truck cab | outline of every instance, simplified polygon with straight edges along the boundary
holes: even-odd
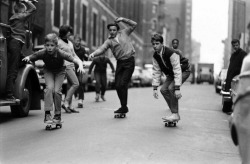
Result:
[[[8,20],[11,15],[12,8],[14,1],[0,1],[0,41],[0,106],[10,106],[10,109],[13,116],[18,117],[23,117],[28,116],[30,110],[41,110],[40,91],[41,93],[38,77],[33,65],[34,64],[27,64],[20,61],[18,72],[17,79],[16,77],[14,92],[15,96],[18,100],[13,101],[9,101],[5,100],[5,91],[7,75],[7,60],[8,50],[7,52],[8,41],[10,34],[10,27],[8,24]],[[31,37],[26,37],[26,42],[24,46],[23,44],[22,54],[21,58],[30,55],[32,52],[32,46],[33,46]],[[28,36],[32,36],[32,32],[28,29],[26,32]]]
[[[214,82],[214,64],[208,63],[198,63],[197,74],[197,84],[203,83],[204,82],[208,82],[209,84],[213,84]]]

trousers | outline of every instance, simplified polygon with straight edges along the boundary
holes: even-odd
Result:
[[[62,91],[62,85],[66,74],[65,69],[59,70],[54,72],[50,71],[45,68],[44,69],[44,74],[45,82],[46,86],[44,96],[44,107],[45,111],[52,111],[53,109],[53,103],[55,107],[55,114],[60,114],[61,112],[61,111]]]
[[[168,76],[166,80],[163,84],[160,90],[160,91],[167,103],[172,113],[178,113],[179,109],[178,100],[175,96],[174,83],[174,78],[169,76]],[[189,71],[182,72],[182,84],[184,83],[189,76],[190,75],[190,71],[188,70]]]
[[[122,107],[127,107],[128,89],[129,82],[131,81],[131,78],[134,71],[135,65],[135,61],[134,57],[131,57],[131,58],[123,60],[118,60],[117,62],[117,66],[115,74],[115,87],[117,92],[118,98],[119,96],[120,103]]]

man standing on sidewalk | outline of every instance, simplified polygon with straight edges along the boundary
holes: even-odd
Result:
[[[232,80],[235,76],[240,74],[241,66],[242,68],[242,64],[244,57],[248,54],[245,51],[240,48],[240,41],[237,39],[233,39],[231,42],[232,46],[234,50],[234,51],[230,58],[229,68],[228,68],[226,80],[225,91],[229,91],[231,88],[231,82]]]
[[[120,100],[121,106],[119,109],[114,112],[115,113],[127,113],[128,111],[127,103],[128,91],[128,85],[131,79],[131,77],[134,71],[135,65],[135,61],[134,57],[135,55],[135,51],[130,39],[130,34],[135,30],[137,23],[131,20],[121,17],[120,17],[115,20],[115,23],[108,24],[107,26],[110,35],[108,39],[97,50],[90,54],[90,58],[103,54],[110,48],[117,61],[117,66],[115,76],[115,84],[117,93]],[[120,28],[118,24],[120,22],[122,22],[129,26],[128,27],[120,31],[119,30]]]

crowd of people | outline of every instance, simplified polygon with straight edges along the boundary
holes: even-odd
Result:
[[[102,100],[106,102],[105,94],[107,83],[107,76],[106,72],[107,64],[109,64],[115,76],[115,87],[121,106],[113,113],[125,113],[130,112],[127,105],[128,97],[128,86],[135,68],[135,60],[136,52],[132,44],[130,36],[137,26],[137,23],[127,18],[119,17],[114,22],[107,25],[109,36],[101,46],[89,55],[86,50],[81,44],[81,38],[77,35],[73,35],[73,30],[71,26],[67,25],[62,25],[58,32],[59,35],[52,33],[46,35],[45,40],[45,48],[23,59],[25,62],[34,61],[40,59],[44,61],[44,74],[46,87],[44,95],[45,103],[44,107],[45,113],[45,117],[44,122],[49,122],[53,121],[50,111],[53,111],[53,106],[55,106],[55,112],[54,117],[56,121],[61,120],[61,108],[68,113],[80,113],[74,107],[72,103],[72,98],[74,94],[78,97],[78,108],[82,108],[84,99],[84,83],[82,80],[82,73],[91,74],[93,67],[95,66],[94,74],[96,81],[96,101]],[[167,103],[172,114],[162,118],[167,121],[180,121],[178,100],[182,97],[180,89],[181,85],[186,81],[190,74],[190,67],[189,60],[183,56],[182,52],[178,49],[179,43],[178,39],[172,39],[172,47],[168,47],[163,44],[164,41],[162,35],[156,33],[151,38],[152,47],[155,51],[152,55],[153,71],[152,76],[153,96],[158,99],[158,93],[157,89],[160,84],[160,80],[162,73],[166,75],[166,80],[161,87],[160,91]],[[11,100],[15,99],[13,92],[13,86],[16,78],[21,49],[25,41],[26,20],[36,11],[36,7],[29,0],[24,0],[14,5],[15,14],[10,18],[11,36],[8,46],[9,53],[8,58],[8,68],[6,94],[6,99]],[[232,55],[226,82],[227,82],[226,89],[230,89],[230,81],[234,75],[238,73],[240,69],[239,65],[241,65],[246,53],[240,49],[238,40],[233,40],[232,44],[236,52]],[[109,48],[117,61],[116,69],[105,54]],[[67,92],[64,100],[62,102],[62,95],[61,91],[64,78],[67,77]],[[83,67],[86,60],[92,60],[89,71],[85,72]],[[123,23],[127,26],[123,29],[120,29],[119,22]],[[235,70],[236,66],[239,69]]]
[[[106,101],[105,94],[107,83],[107,77],[106,72],[107,64],[109,64],[115,76],[115,87],[121,106],[113,113],[125,113],[130,112],[127,105],[128,97],[128,86],[135,68],[135,57],[136,52],[130,39],[131,33],[135,30],[137,23],[127,18],[119,17],[114,22],[107,25],[109,36],[101,46],[93,52],[88,55],[86,49],[81,44],[81,38],[77,35],[73,35],[73,30],[71,26],[67,25],[62,25],[59,30],[58,35],[54,33],[47,34],[45,38],[44,49],[36,52],[22,59],[25,62],[35,61],[40,59],[44,61],[44,74],[46,87],[44,93],[44,108],[45,112],[44,123],[61,122],[61,109],[64,109],[66,113],[80,113],[73,107],[72,98],[74,94],[78,97],[78,107],[83,107],[84,95],[84,83],[82,80],[82,74],[85,73],[91,74],[93,67],[95,66],[94,74],[96,81],[96,101],[99,101],[100,97],[103,101]],[[182,56],[181,52],[178,48],[179,41],[176,38],[172,43],[173,47],[170,48],[163,45],[163,37],[159,34],[154,34],[151,39],[152,44],[155,51],[153,55],[153,94],[155,98],[158,98],[157,88],[160,83],[160,77],[162,72],[168,77],[161,90],[161,92],[173,114],[162,119],[173,121],[177,121],[181,118],[178,113],[178,101],[181,97],[180,86],[188,77],[190,73],[189,64],[188,60]],[[8,56],[9,66],[7,79],[6,100],[15,99],[13,92],[13,86],[15,81],[20,54],[22,45],[25,44],[25,34],[27,19],[36,11],[36,7],[28,0],[24,0],[14,5],[15,13],[10,19],[10,24],[12,32],[12,39],[10,40],[8,48],[14,51],[10,51],[11,55]],[[109,48],[117,61],[116,69],[109,59],[105,54]],[[62,86],[65,76],[67,79],[67,92],[64,100],[62,100]],[[84,69],[84,61],[93,60],[88,73]],[[125,23],[126,28],[120,29],[119,22]],[[52,117],[51,111],[54,111],[54,117]],[[13,63],[12,59],[15,59]]]

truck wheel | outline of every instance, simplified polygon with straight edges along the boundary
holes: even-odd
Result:
[[[222,100],[222,110],[225,114],[226,113],[232,112],[232,102],[227,102]]]
[[[20,101],[20,105],[12,106],[11,107],[11,111],[13,116],[16,117],[24,117],[28,116],[31,104],[32,94],[32,85],[30,79],[26,79],[25,87],[23,89],[23,93],[20,95],[23,95],[21,100]]]

